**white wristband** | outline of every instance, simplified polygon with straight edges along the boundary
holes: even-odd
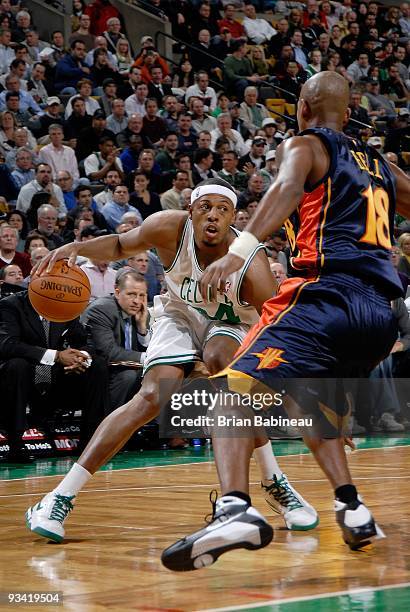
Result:
[[[244,260],[246,260],[259,244],[259,240],[251,233],[247,231],[243,231],[232,243],[229,247],[228,251]]]

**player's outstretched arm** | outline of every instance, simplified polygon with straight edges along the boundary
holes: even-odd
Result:
[[[249,242],[249,251],[255,246],[251,241],[262,241],[268,236],[282,227],[283,223],[298,206],[303,196],[305,184],[310,175],[315,164],[315,173],[319,172],[319,179],[325,174],[328,160],[324,154],[318,164],[318,138],[304,136],[292,138],[285,142],[278,148],[277,159],[280,166],[276,181],[263,197],[242,236],[238,237],[231,245],[228,254],[210,265],[205,272],[201,280],[201,293],[205,302],[209,299],[215,300],[217,291],[224,287],[227,276],[240,269],[247,254],[237,255],[236,244],[242,243],[246,234]]]
[[[178,240],[179,228],[186,221],[187,213],[182,211],[163,211],[152,215],[145,220],[141,226],[121,235],[116,234],[95,238],[85,242],[73,242],[52,251],[33,268],[32,274],[40,275],[45,271],[49,272],[57,260],[66,259],[71,267],[75,264],[77,256],[81,256],[97,260],[108,261],[115,261],[127,258],[140,251],[155,247],[159,248],[164,247],[171,250]]]
[[[410,218],[410,178],[397,166],[393,163],[389,162],[390,167],[396,179],[396,209],[398,213],[407,218]]]
[[[314,150],[312,140],[318,140],[314,137],[304,137],[293,137],[282,144],[278,149],[277,157],[279,166],[279,171],[275,182],[263,197],[245,230],[253,234],[261,243],[270,235],[281,228],[284,222],[294,211],[302,200],[305,184],[312,170],[314,162]]]

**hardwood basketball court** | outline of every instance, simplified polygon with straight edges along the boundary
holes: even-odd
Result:
[[[274,447],[280,457],[280,465],[300,492],[318,509],[321,525],[309,532],[287,532],[281,518],[271,513],[259,490],[257,469],[253,461],[251,475],[253,504],[267,516],[276,529],[273,543],[259,552],[234,551],[223,556],[212,567],[194,572],[177,574],[166,570],[159,561],[162,550],[176,539],[200,527],[211,508],[208,498],[210,490],[217,487],[216,473],[210,452],[205,450],[123,453],[97,474],[79,496],[77,507],[66,524],[68,537],[63,544],[53,544],[29,532],[24,525],[25,509],[52,489],[71,464],[71,459],[40,460],[26,468],[0,466],[0,492],[1,592],[6,593],[15,591],[62,592],[64,603],[60,606],[12,606],[18,609],[65,609],[77,612],[133,610],[167,612],[233,610],[248,610],[292,612],[335,612],[339,610],[398,611],[410,610],[410,438],[357,438],[360,449],[350,455],[350,463],[356,484],[388,537],[359,552],[351,552],[343,542],[334,518],[331,488],[301,442],[277,442]],[[0,609],[10,609],[3,596]]]

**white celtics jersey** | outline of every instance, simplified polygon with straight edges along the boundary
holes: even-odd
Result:
[[[260,243],[244,262],[240,270],[230,275],[227,280],[224,295],[218,293],[217,302],[205,303],[202,298],[199,284],[204,271],[200,267],[196,256],[193,227],[191,219],[187,219],[179,247],[172,265],[165,272],[169,297],[172,301],[183,302],[190,309],[194,309],[208,319],[222,321],[231,324],[241,324],[252,325],[259,320],[259,316],[255,308],[241,301],[240,296],[240,291],[243,280],[250,264],[255,255],[259,250],[265,248]],[[233,228],[232,229],[238,236],[240,232]]]

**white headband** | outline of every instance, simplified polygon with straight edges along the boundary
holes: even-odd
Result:
[[[235,209],[237,204],[237,197],[236,193],[229,189],[223,186],[215,184],[216,185],[208,184],[210,185],[205,185],[194,188],[194,189],[191,195],[191,205],[199,198],[205,195],[212,195],[217,194],[222,195],[228,198],[232,203]]]

